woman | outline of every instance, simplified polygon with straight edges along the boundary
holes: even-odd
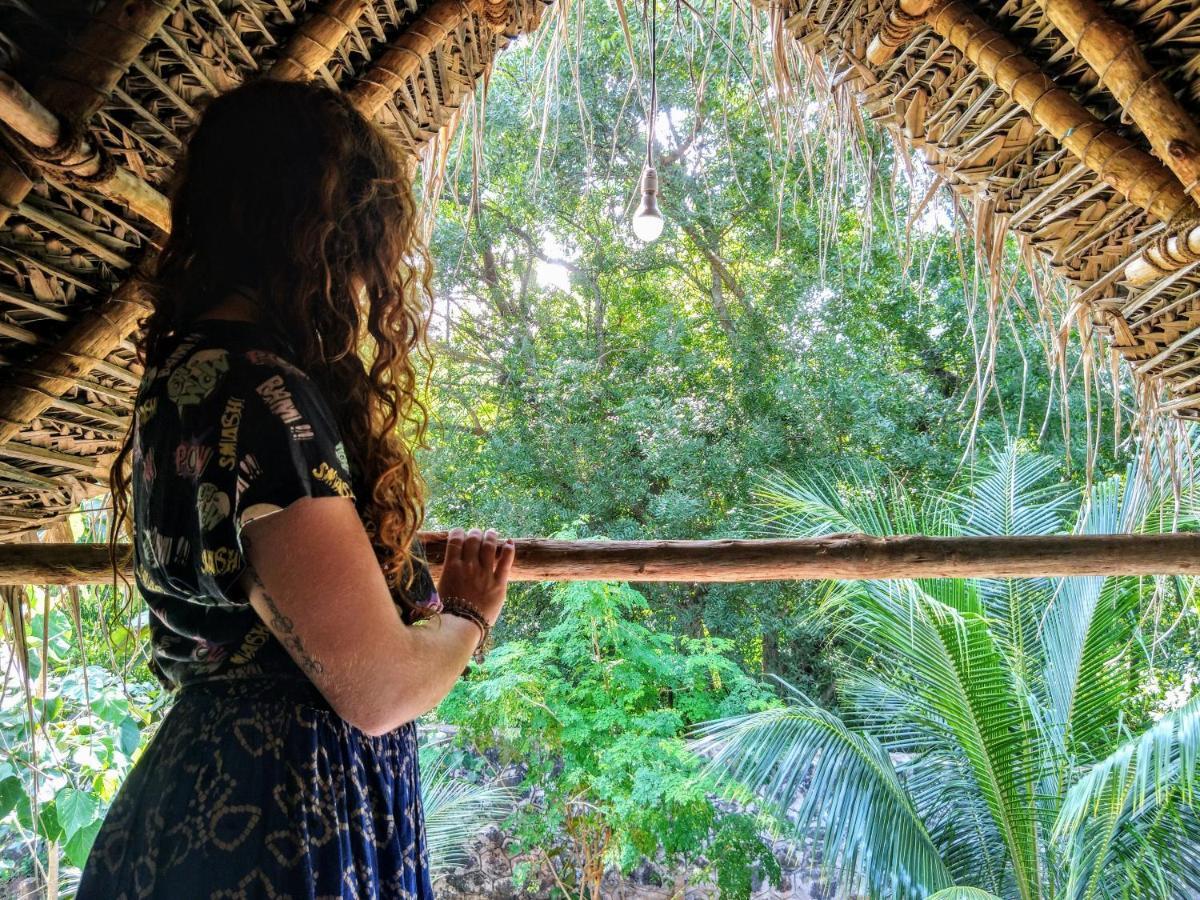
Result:
[[[130,435],[111,476],[120,514],[131,490],[136,581],[151,613],[152,669],[178,698],[114,800],[83,873],[78,898],[431,897],[412,721],[444,698],[500,614],[515,548],[490,530],[450,531],[444,568],[436,589],[415,538],[424,513],[424,489],[408,444],[423,445],[426,420],[411,354],[424,353],[429,266],[416,232],[416,210],[405,164],[387,138],[337,93],[319,86],[261,80],[213,100],[193,134],[173,192],[172,232],[159,260],[154,305],[138,345],[146,365]]]

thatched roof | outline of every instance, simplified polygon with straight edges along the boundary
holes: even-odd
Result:
[[[117,0],[87,5],[76,0],[41,0],[0,9],[0,121],[8,125],[6,145],[0,147],[0,539],[28,531],[72,510],[82,498],[101,491],[140,376],[129,341],[145,303],[126,279],[151,260],[169,219],[161,190],[202,95],[231,87],[258,71],[284,78],[318,77],[349,92],[359,107],[382,120],[404,146],[416,152],[455,119],[455,112],[509,38],[537,27],[546,0]],[[1200,226],[1200,132],[1193,115],[1200,92],[1200,6],[1193,0],[754,0],[773,22],[778,48],[809,57],[842,107],[864,111],[891,130],[971,205],[981,235],[1017,234],[1069,287],[1081,321],[1102,331],[1138,377],[1144,409],[1200,418]]]
[[[1200,4],[1192,0],[773,0],[764,3],[785,35],[830,75],[827,88],[887,128],[968,202],[983,235],[1015,234],[1065,280],[1085,330],[1095,326],[1128,364],[1137,379],[1143,411],[1200,418],[1200,214],[1200,105]]]
[[[315,77],[349,92],[360,109],[383,121],[402,145],[415,153],[448,124],[503,45],[538,25],[546,0],[107,0],[39,0],[0,8],[0,119],[8,126],[0,160],[0,539],[30,530],[73,510],[83,498],[105,489],[106,469],[123,433],[140,374],[130,340],[145,301],[126,281],[137,266],[148,264],[169,223],[163,187],[202,96],[230,88],[258,72],[285,79]]]

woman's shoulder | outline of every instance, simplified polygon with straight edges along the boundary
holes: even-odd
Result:
[[[189,407],[201,405],[220,388],[227,390],[248,389],[267,398],[281,390],[307,389],[311,379],[294,361],[288,343],[271,331],[260,329],[249,323],[210,320],[197,322],[193,328],[179,334],[167,348],[160,364],[148,368],[143,377],[139,396],[163,395],[183,413]]]

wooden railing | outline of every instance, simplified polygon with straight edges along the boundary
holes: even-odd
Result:
[[[1163,535],[1075,535],[988,537],[953,537],[837,535],[811,539],[698,540],[629,541],[517,539],[512,581],[619,580],[623,581],[726,582],[813,579],[861,579],[1099,575],[1200,574],[1200,534],[1167,534]],[[26,543],[0,545],[0,585],[102,583],[112,579],[107,546],[102,544]],[[437,575],[445,550],[446,532],[423,532],[421,538],[431,568]],[[125,545],[122,569],[127,576],[132,572]]]

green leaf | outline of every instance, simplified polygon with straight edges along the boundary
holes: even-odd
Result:
[[[57,809],[58,822],[65,835],[69,838],[77,831],[93,822],[97,816],[99,804],[96,797],[72,787],[65,787],[56,794],[54,803]]]
[[[9,776],[0,781],[0,818],[6,816],[16,808],[21,798],[25,796],[25,789],[22,780],[15,776]]]
[[[67,838],[62,848],[73,866],[83,868],[97,835],[103,824],[103,819],[96,819]]]
[[[63,831],[58,816],[56,805],[53,801],[49,803],[41,804],[38,810],[38,834],[49,841],[58,841],[62,839]]]
[[[720,785],[731,780],[764,798],[778,814],[785,815],[799,797],[800,805],[792,820],[798,834],[820,836],[824,864],[853,876],[861,865],[874,892],[919,899],[951,883],[950,875],[883,747],[871,735],[853,732],[836,716],[812,704],[797,704],[706,723],[698,728],[692,750],[711,757],[704,771]]]
[[[123,697],[108,692],[92,698],[91,709],[95,715],[107,722],[118,725],[130,715],[130,707],[128,701]]]
[[[927,900],[1001,900],[995,895],[982,889],[966,886],[955,886],[941,890],[930,896]]]
[[[121,723],[118,735],[118,745],[123,753],[130,757],[140,745],[142,740],[141,732],[135,720],[128,716]]]

